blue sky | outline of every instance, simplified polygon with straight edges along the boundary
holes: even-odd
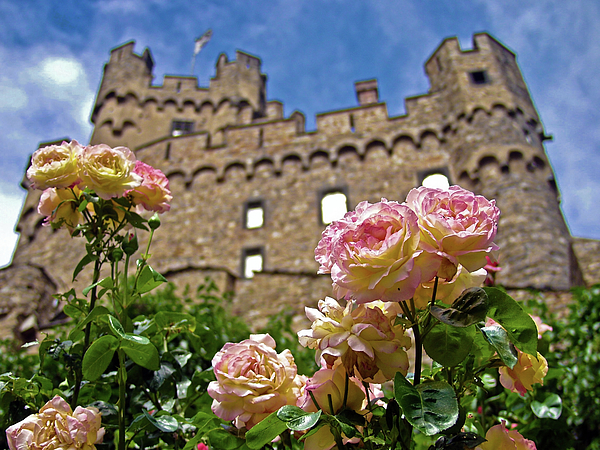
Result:
[[[297,109],[306,114],[308,129],[314,128],[315,114],[356,105],[353,82],[377,77],[381,101],[387,102],[390,116],[404,113],[404,97],[425,93],[429,87],[422,65],[444,38],[458,35],[462,48],[471,48],[471,34],[486,30],[515,52],[546,131],[555,138],[545,145],[562,193],[562,208],[573,235],[600,239],[600,208],[595,206],[600,188],[600,2],[596,0],[563,1],[547,0],[412,0],[208,0],[0,0],[0,207],[0,266],[8,264],[17,236],[13,231],[25,193],[19,186],[28,158],[40,142],[66,137],[88,143],[92,128],[89,118],[104,63],[108,60],[110,48],[135,39],[137,54],[149,47],[155,60],[155,84],[161,84],[164,74],[189,75],[195,38],[211,27],[214,37],[198,56],[195,72],[201,86],[207,86],[219,54],[225,52],[233,60],[236,48],[261,57],[263,72],[268,75],[268,99],[284,101],[286,116]]]

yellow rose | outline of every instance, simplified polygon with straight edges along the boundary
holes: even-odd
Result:
[[[71,187],[79,182],[80,178],[78,168],[78,156],[84,148],[75,140],[69,143],[64,142],[60,145],[53,145],[41,148],[35,151],[31,159],[31,164],[27,171],[27,176],[34,188],[42,190],[50,187],[57,188],[64,188]]]
[[[522,352],[518,350],[519,355],[517,364],[511,369],[506,366],[499,368],[500,377],[500,381],[503,387],[524,396],[527,390],[532,391],[533,389],[532,385],[538,383],[543,385],[543,379],[546,375],[548,371],[548,365],[546,359],[538,352],[537,357]]]
[[[142,183],[142,177],[134,172],[136,160],[135,155],[127,147],[118,147],[112,148],[104,144],[87,147],[80,153],[79,164],[81,178],[84,186],[94,190],[98,196],[106,200],[115,197],[122,196],[127,190],[132,189],[138,186]]]

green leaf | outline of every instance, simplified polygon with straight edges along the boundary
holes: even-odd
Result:
[[[85,297],[95,286],[100,286],[105,288],[107,289],[111,289],[114,287],[112,278],[111,277],[107,277],[83,289],[82,293]]]
[[[246,434],[247,446],[254,450],[260,449],[268,444],[286,430],[287,426],[285,422],[278,418],[277,412],[274,412],[250,429]]]
[[[111,335],[105,335],[94,341],[88,349],[85,354],[82,361],[82,368],[84,377],[90,381],[94,381],[102,375],[112,360],[113,356],[119,345],[118,339]]]
[[[98,318],[110,314],[109,310],[103,306],[99,305],[94,307],[94,309],[88,314],[86,318],[75,327],[69,334],[69,339],[73,339],[79,331],[83,330],[87,324]]]
[[[145,224],[146,220],[141,216],[131,211],[126,211],[126,216],[127,220],[133,227],[141,229],[148,231],[148,229]]]
[[[476,331],[474,325],[466,328],[452,326],[445,323],[440,322],[435,324],[425,337],[423,341],[423,345],[426,352],[432,359],[446,367],[453,367],[459,364],[466,358],[470,351]]]
[[[160,360],[158,352],[155,346],[145,337],[128,334],[126,334],[122,340],[120,347],[131,359],[135,363],[147,369],[155,371],[160,369]]]
[[[75,269],[73,273],[72,281],[75,281],[76,278],[79,273],[84,269],[86,265],[96,260],[96,257],[88,253],[80,260]]]
[[[161,414],[161,412],[154,416],[150,415],[147,411],[144,410],[143,413],[147,420],[159,430],[168,433],[172,433],[176,431],[179,427],[178,421],[173,417],[167,414]]]
[[[122,340],[125,336],[125,332],[124,328],[117,318],[111,315],[108,315],[108,322],[110,330],[112,331],[115,336],[121,338]]]
[[[303,411],[301,408],[291,405],[286,405],[277,410],[277,416],[280,420],[284,421],[289,429],[295,431],[302,431],[313,427],[318,421],[321,415],[321,411],[311,413]]]
[[[184,332],[194,332],[196,328],[196,318],[190,314],[178,312],[172,312],[160,311],[153,317],[156,325],[160,331],[166,331],[166,336],[169,340]]]
[[[507,331],[501,327],[496,325],[495,326],[485,327],[481,328],[481,331],[486,339],[497,351],[498,355],[507,366],[512,369],[518,363],[518,354],[512,343],[511,344]]]
[[[489,309],[487,315],[506,329],[511,340],[516,347],[522,351],[533,356],[537,356],[538,333],[536,325],[532,318],[526,313],[518,303],[504,292],[496,288],[486,287],[484,289],[488,295],[489,303]]]
[[[209,432],[208,436],[210,444],[210,448],[222,450],[233,450],[243,446],[244,440],[237,437],[223,429],[217,429]]]
[[[434,435],[449,428],[455,424],[459,415],[459,411],[455,393],[451,386],[447,383],[442,381],[427,381],[420,384],[415,387],[411,385],[401,373],[397,373],[394,382],[395,397],[399,404],[407,420],[416,428],[428,436]]]
[[[431,310],[431,314],[443,323],[456,327],[468,327],[471,325],[485,320],[488,307],[488,298],[486,293],[482,288],[474,287],[465,290],[453,303],[451,307],[447,308],[442,308],[436,305],[432,305]]]
[[[168,280],[158,272],[154,270],[151,266],[145,265],[141,272],[136,285],[136,290],[141,294],[148,292],[154,289]]]
[[[543,402],[535,400],[531,403],[531,408],[534,414],[538,417],[543,419],[547,418],[556,420],[560,418],[562,411],[562,399],[556,394],[549,394]]]

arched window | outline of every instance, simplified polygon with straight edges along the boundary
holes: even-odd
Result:
[[[329,191],[321,197],[321,222],[326,225],[343,217],[348,210],[347,199],[346,195],[340,191]]]

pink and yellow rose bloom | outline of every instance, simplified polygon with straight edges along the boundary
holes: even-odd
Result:
[[[215,356],[212,361],[216,381],[211,382],[208,387],[208,394],[213,398],[212,411],[219,417],[228,421],[234,421],[236,427],[250,429],[270,414],[285,405],[295,405],[304,384],[304,377],[298,375],[293,356],[289,350],[285,350],[279,354],[275,351],[275,341],[267,334],[251,335],[250,338],[239,343],[227,343]]]
[[[322,237],[315,251],[315,257],[320,266],[318,273],[330,273],[333,284],[333,291],[337,298],[355,299],[357,303],[366,303],[374,300],[391,301],[402,301],[411,298],[420,282],[430,280],[434,276],[436,269],[419,248],[420,233],[417,215],[409,208],[396,202],[383,199],[375,204],[364,202],[359,203],[354,211],[349,212],[341,219],[330,224],[322,233]]]
[[[41,148],[34,152],[31,159],[31,164],[27,171],[27,177],[31,182],[33,188],[41,190],[48,188],[66,188],[74,186],[80,181],[80,177],[78,165],[78,158],[84,148],[75,140],[69,143],[63,141],[61,145],[53,145]]]
[[[126,191],[138,187],[142,182],[142,177],[135,172],[135,168],[136,158],[132,151],[125,147],[118,147],[112,148],[104,144],[87,147],[82,151],[78,160],[80,175],[84,186],[93,190],[100,197],[107,200],[113,197],[123,196]]]
[[[302,345],[316,350],[316,361],[329,368],[333,367],[338,359],[350,374],[368,382],[382,383],[393,378],[398,371],[406,375],[409,363],[406,351],[411,345],[411,339],[405,335],[403,326],[395,323],[397,313],[396,302],[390,305],[380,301],[357,305],[349,301],[343,309],[335,299],[327,298],[318,302],[318,309],[305,307],[307,316],[312,322],[311,329],[303,330],[298,333],[299,341]]]
[[[322,368],[306,381],[304,396],[298,399],[298,406],[306,412],[317,412],[317,407],[312,399],[313,397],[322,410],[331,414],[337,414],[344,408],[360,413],[366,413],[366,396],[357,379],[347,377],[347,372],[342,364],[337,364],[332,368]],[[305,439],[304,450],[328,450],[335,446],[335,439],[328,425],[324,425],[317,432]],[[348,391],[344,405],[346,383],[348,383]]]
[[[77,199],[81,192],[76,186],[71,189],[59,188],[47,188],[42,192],[38,206],[38,213],[46,217],[43,223],[44,226],[54,225],[56,227],[66,226],[68,229],[72,229],[83,221],[83,215],[78,209],[78,204]]]
[[[512,369],[506,366],[499,368],[500,378],[500,383],[507,389],[513,392],[518,392],[521,396],[525,395],[527,391],[532,391],[534,384],[543,384],[543,380],[548,371],[548,367],[547,360],[538,351],[537,357],[518,350],[518,362]]]
[[[475,448],[475,450],[538,450],[534,442],[523,437],[520,433],[515,430],[509,430],[505,427],[504,422],[490,428],[487,432],[485,438],[487,440]]]
[[[163,213],[170,210],[169,202],[173,199],[169,187],[169,182],[166,176],[160,170],[156,169],[151,166],[140,161],[136,161],[134,169],[134,173],[138,175],[142,178],[141,184],[135,188],[124,193],[131,197],[135,205],[142,205],[147,211],[155,211],[159,213]]]
[[[39,413],[30,415],[22,421],[9,427],[6,431],[7,439],[10,450],[96,450],[95,444],[102,443],[105,430],[101,426],[101,416],[98,410],[92,407],[86,408],[79,406],[73,411],[67,402],[59,396],[55,396],[40,409]]]
[[[420,248],[429,253],[438,255],[442,260],[439,276],[443,278],[450,279],[454,276],[454,272],[460,263],[467,271],[472,272],[484,267],[487,263],[486,257],[499,248],[493,241],[496,235],[500,212],[494,201],[473,193],[458,186],[452,186],[448,189],[428,188],[424,186],[411,190],[407,196],[406,203],[417,215],[421,232]]]

